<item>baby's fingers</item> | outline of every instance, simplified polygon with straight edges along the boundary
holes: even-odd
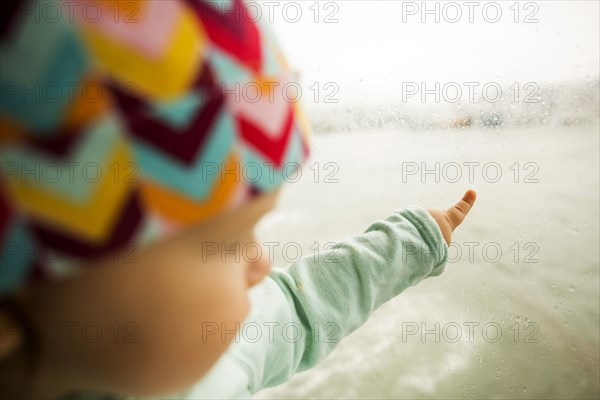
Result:
[[[476,192],[472,190],[468,190],[460,201],[456,204],[446,211],[446,213],[450,222],[452,230],[459,226],[462,222],[471,209],[476,199]]]

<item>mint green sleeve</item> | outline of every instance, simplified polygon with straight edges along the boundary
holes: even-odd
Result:
[[[410,207],[398,211],[387,218],[372,223],[363,234],[342,242],[322,253],[305,257],[284,269],[274,269],[268,278],[250,291],[251,311],[229,349],[202,381],[188,392],[190,398],[248,398],[260,389],[277,385],[287,381],[297,372],[310,368],[330,354],[340,340],[361,326],[374,310],[406,289],[431,276],[442,274],[447,258],[447,249],[436,223],[425,210],[419,207]]]

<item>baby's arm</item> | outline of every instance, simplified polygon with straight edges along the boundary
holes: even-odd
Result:
[[[362,325],[374,310],[409,287],[430,276],[439,275],[443,270],[447,256],[447,248],[437,223],[427,211],[417,206],[398,211],[384,220],[375,222],[361,235],[339,243],[337,247],[315,256],[308,256],[284,269],[278,269],[250,292],[252,307],[250,314],[242,326],[236,341],[202,381],[187,393],[191,397],[231,398],[248,397],[262,388],[274,386],[284,382],[298,372],[312,367],[330,353],[341,339]]]

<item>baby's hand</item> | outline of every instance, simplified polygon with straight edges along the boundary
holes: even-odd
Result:
[[[468,214],[476,199],[476,193],[472,190],[468,190],[460,201],[455,205],[446,211],[439,209],[429,209],[427,210],[436,221],[441,231],[443,237],[447,244],[450,245],[452,232],[461,224],[467,214]]]

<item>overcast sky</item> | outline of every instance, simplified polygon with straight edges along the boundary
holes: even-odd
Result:
[[[330,2],[299,1],[291,6],[271,9],[275,28],[293,66],[301,70],[305,85],[335,81],[348,93],[377,94],[387,93],[386,89],[407,81],[469,82],[473,81],[528,82],[540,82],[597,77],[599,68],[599,1],[555,1],[519,2],[515,7],[515,1],[481,2],[469,7],[465,2],[427,2],[432,14],[423,15],[422,2],[357,0]],[[301,17],[296,17],[298,8],[302,12]],[[337,22],[325,23],[326,16],[331,21]],[[498,8],[502,14],[497,16]]]

